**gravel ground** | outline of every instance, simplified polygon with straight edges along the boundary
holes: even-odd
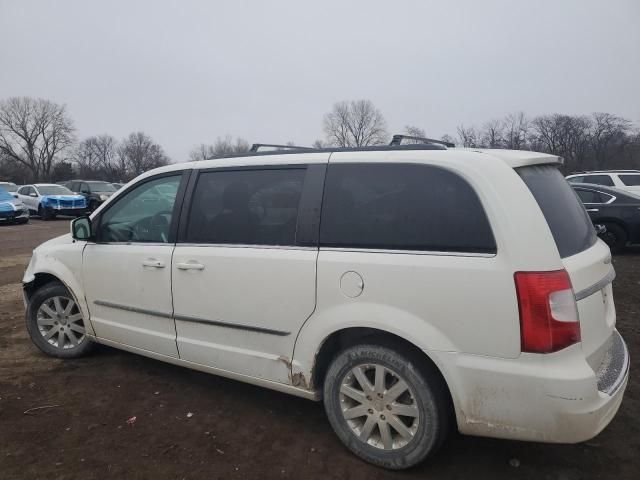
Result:
[[[575,445],[534,444],[454,435],[434,459],[408,472],[388,472],[361,462],[346,450],[332,432],[320,404],[103,347],[87,358],[67,362],[43,356],[30,342],[25,329],[20,280],[33,248],[43,241],[68,231],[68,219],[43,222],[35,219],[27,226],[0,226],[0,478],[118,478],[190,479],[201,478],[278,478],[367,479],[400,478],[462,479],[473,478],[507,479],[640,479],[640,332],[638,315],[640,308],[640,248],[613,258],[618,275],[614,287],[619,329],[627,341],[632,355],[631,378],[620,412],[603,434],[586,443]],[[46,405],[57,406],[25,413],[28,409]],[[136,420],[131,426],[126,421],[135,415]]]

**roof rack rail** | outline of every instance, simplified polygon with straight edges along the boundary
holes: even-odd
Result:
[[[292,145],[271,144],[253,143],[250,149],[250,152],[258,152],[260,148],[265,147],[280,149],[293,150],[291,149],[300,150],[317,150],[312,147],[308,147]]]
[[[446,147],[456,147],[453,143],[440,140],[432,139],[424,137],[404,135],[400,134],[395,134],[389,144],[390,146],[401,145],[403,140],[416,140],[426,144],[436,144],[443,145]]]

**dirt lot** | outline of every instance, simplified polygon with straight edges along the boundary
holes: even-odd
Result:
[[[28,226],[0,226],[0,479],[27,478],[191,478],[342,478],[359,479],[406,478],[459,479],[470,478],[577,479],[594,478],[640,479],[640,248],[614,258],[618,277],[614,284],[618,314],[618,327],[629,344],[632,356],[631,379],[620,413],[601,435],[589,442],[577,445],[546,445],[453,436],[436,458],[411,471],[399,473],[387,472],[361,462],[342,447],[324,417],[322,405],[267,390],[162,363],[104,347],[88,358],[74,361],[62,361],[44,356],[30,343],[25,329],[20,281],[32,249],[43,241],[68,231],[68,220],[45,222],[34,220]],[[24,414],[28,409],[46,405],[57,406]],[[134,425],[127,425],[127,418],[138,417]]]

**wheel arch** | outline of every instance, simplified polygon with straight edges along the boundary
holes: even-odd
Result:
[[[401,336],[382,329],[367,327],[347,327],[334,331],[324,338],[315,355],[307,388],[321,391],[327,371],[332,360],[341,350],[360,344],[372,344],[391,348],[402,352],[409,357],[416,366],[427,375],[434,377],[443,385],[448,397],[447,399],[449,408],[452,414],[456,411],[454,397],[450,385],[441,369],[430,355],[413,342]],[[293,366],[295,370],[295,361]]]

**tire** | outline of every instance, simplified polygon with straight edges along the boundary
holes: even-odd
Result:
[[[43,286],[33,293],[27,306],[26,317],[26,326],[32,341],[44,354],[59,358],[77,358],[85,355],[91,351],[94,345],[85,334],[84,321],[74,299],[65,286],[57,282],[52,282]],[[73,305],[69,306],[68,301],[71,301]],[[66,308],[70,308],[66,314]]]
[[[609,247],[612,253],[617,253],[621,251],[626,245],[628,240],[628,236],[625,229],[619,225],[614,223],[604,223],[606,230],[600,237]]]
[[[45,221],[50,219],[50,215],[47,210],[47,209],[40,205],[38,208],[38,214],[41,219]]]
[[[412,467],[437,451],[445,439],[450,428],[451,414],[446,386],[434,368],[420,367],[401,351],[381,346],[368,344],[351,347],[341,352],[335,357],[326,374],[324,384],[324,400],[325,410],[330,423],[338,437],[355,454],[368,462],[389,469],[398,470]],[[362,378],[363,373],[369,386],[364,388],[357,378]],[[380,368],[384,373],[382,382],[375,381]],[[401,391],[401,395],[394,400],[395,394]],[[399,383],[405,381],[406,389]],[[408,415],[397,414],[401,410]],[[389,434],[383,435],[383,429]]]

